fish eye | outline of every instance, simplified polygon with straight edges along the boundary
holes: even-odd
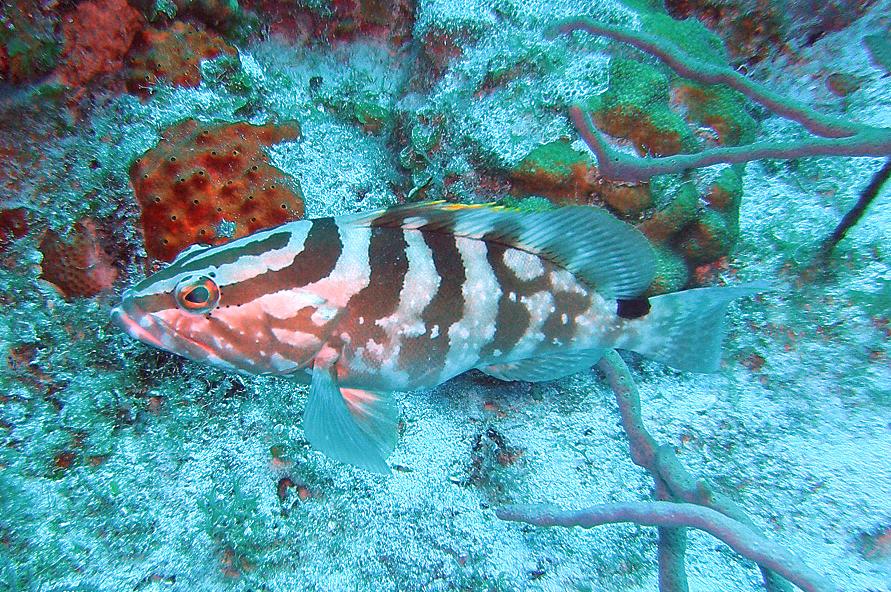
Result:
[[[188,312],[198,314],[206,314],[216,307],[220,298],[220,290],[214,280],[207,276],[188,277],[179,283],[175,290],[175,295],[178,306]]]

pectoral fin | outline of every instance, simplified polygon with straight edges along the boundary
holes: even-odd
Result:
[[[357,389],[339,388],[334,368],[316,364],[313,370],[310,391],[303,418],[305,435],[312,446],[332,458],[373,472],[390,474],[386,459],[396,446],[398,410],[385,394]]]
[[[530,358],[508,363],[487,366],[478,368],[483,372],[500,380],[511,381],[543,382],[558,379],[582,371],[587,370],[601,358],[604,350],[600,349],[590,349],[568,353],[559,353],[541,357]]]

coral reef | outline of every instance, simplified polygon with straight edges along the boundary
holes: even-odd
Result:
[[[557,26],[555,30],[564,34],[579,30],[595,35],[603,35],[631,45],[657,56],[679,74],[705,84],[724,84],[783,117],[799,123],[813,135],[798,141],[761,141],[742,146],[706,149],[696,154],[644,159],[631,157],[612,150],[599,134],[582,106],[572,106],[571,115],[583,138],[595,154],[601,174],[615,180],[644,181],[661,174],[678,173],[719,163],[738,164],[766,158],[794,159],[809,156],[871,156],[884,157],[891,154],[891,128],[861,125],[842,118],[823,115],[809,107],[778,95],[765,86],[744,77],[725,65],[717,65],[698,58],[669,41],[644,32],[632,31],[586,19],[571,19]]]
[[[122,65],[125,39],[108,17],[129,12],[121,2],[11,0],[0,5],[0,517],[0,589],[228,592],[311,590],[654,590],[686,580],[690,590],[763,591],[755,566],[709,535],[678,527],[719,523],[686,503],[734,513],[848,590],[887,590],[891,472],[887,460],[891,332],[886,159],[830,155],[703,166],[699,155],[809,139],[807,128],[728,83],[713,84],[679,71],[656,53],[603,34],[546,35],[556,24],[585,17],[633,35],[648,31],[688,57],[806,105],[853,133],[888,123],[887,32],[889,0],[765,3],[755,0],[694,0],[668,3],[675,16],[697,15],[702,21],[672,19],[661,2],[602,0],[523,1],[127,0],[143,16]],[[194,242],[217,243],[287,219],[348,214],[421,199],[490,203],[537,212],[568,202],[601,206],[649,234],[657,259],[651,294],[697,285],[769,280],[776,289],[732,306],[720,371],[713,374],[686,374],[629,354],[624,359],[640,393],[636,418],[648,428],[656,463],[640,462],[641,431],[625,431],[628,408],[598,373],[585,371],[548,383],[501,382],[472,371],[431,389],[397,394],[401,438],[386,478],[328,460],[308,445],[301,420],[308,387],[288,378],[229,374],[128,340],[108,319],[117,294]],[[550,500],[565,508],[601,508],[600,518],[634,520],[588,530],[531,527],[497,519],[499,507]],[[86,29],[86,11],[105,5],[104,66],[82,53],[85,80],[74,87],[57,83],[66,27]],[[632,160],[633,179],[616,178],[579,132]],[[762,559],[772,591],[789,589],[773,572],[793,564]],[[568,114],[593,115],[576,128]],[[825,138],[843,147],[851,136]],[[118,92],[130,76],[131,94]]]
[[[34,80],[49,72],[56,66],[61,49],[61,41],[57,32],[59,17],[57,13],[43,3],[32,0],[18,0],[10,2],[4,2],[0,14],[0,80],[16,83]]]
[[[29,229],[27,211],[23,208],[11,208],[0,210],[0,249],[16,239],[21,238],[26,235]]]
[[[163,81],[180,87],[197,87],[201,81],[200,61],[225,56],[238,62],[237,50],[216,34],[195,28],[192,24],[177,21],[166,29],[147,27],[138,33],[126,58],[127,75],[126,82],[127,89],[132,93],[145,97],[149,95],[157,84]]]
[[[270,163],[262,148],[280,142],[298,140],[301,127],[295,122],[257,126],[246,123],[209,125],[188,119],[164,131],[158,144],[134,162],[130,170],[130,178],[141,209],[141,223],[147,253],[156,260],[169,261],[191,244],[217,244],[299,218],[303,215],[303,198],[298,185]]]
[[[190,20],[199,22],[214,30],[232,37],[242,37],[248,34],[250,26],[256,24],[245,12],[239,4],[238,0],[132,0],[132,4],[141,10],[147,17],[151,21],[169,22],[175,19],[179,21]]]
[[[91,297],[111,288],[119,273],[100,243],[98,231],[95,222],[89,219],[84,219],[74,223],[69,236],[64,237],[51,230],[46,231],[39,247],[43,256],[41,277],[58,288],[65,298]]]
[[[270,15],[270,33],[292,40],[339,42],[348,41],[364,36],[378,38],[398,45],[410,39],[416,9],[414,0],[337,0],[326,3],[302,2],[290,2],[279,0],[253,0],[244,4],[260,13]]]
[[[787,0],[775,2],[766,2],[758,0],[667,0],[664,6],[671,16],[678,19],[697,18],[724,40],[735,60],[751,64],[770,58],[778,53],[791,54],[803,45],[810,45],[830,32],[841,30],[850,25],[864,14],[867,9],[874,4],[874,0]]]

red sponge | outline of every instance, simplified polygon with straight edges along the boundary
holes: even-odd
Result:
[[[285,141],[293,141],[301,136],[298,122],[257,126],[247,123],[207,125],[190,118],[164,131],[160,143],[133,163],[130,170],[130,179],[141,208],[141,219],[147,253],[156,260],[169,261],[191,244],[218,244],[302,217],[304,211],[302,196],[295,181],[270,164],[262,147]]]

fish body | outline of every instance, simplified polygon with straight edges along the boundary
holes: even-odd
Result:
[[[641,297],[655,274],[649,242],[632,227],[595,208],[569,207],[531,215],[489,206],[423,204],[357,215],[293,222],[216,247],[192,247],[167,267],[126,291],[112,318],[130,335],[150,345],[223,368],[246,373],[287,375],[311,384],[303,424],[311,444],[333,457],[371,470],[386,471],[385,459],[395,444],[396,412],[386,392],[434,386],[474,367],[503,380],[552,380],[592,366],[607,348],[631,349],[681,369],[707,371],[718,365],[724,310],[731,299],[753,292],[750,288],[697,289],[646,299]]]

